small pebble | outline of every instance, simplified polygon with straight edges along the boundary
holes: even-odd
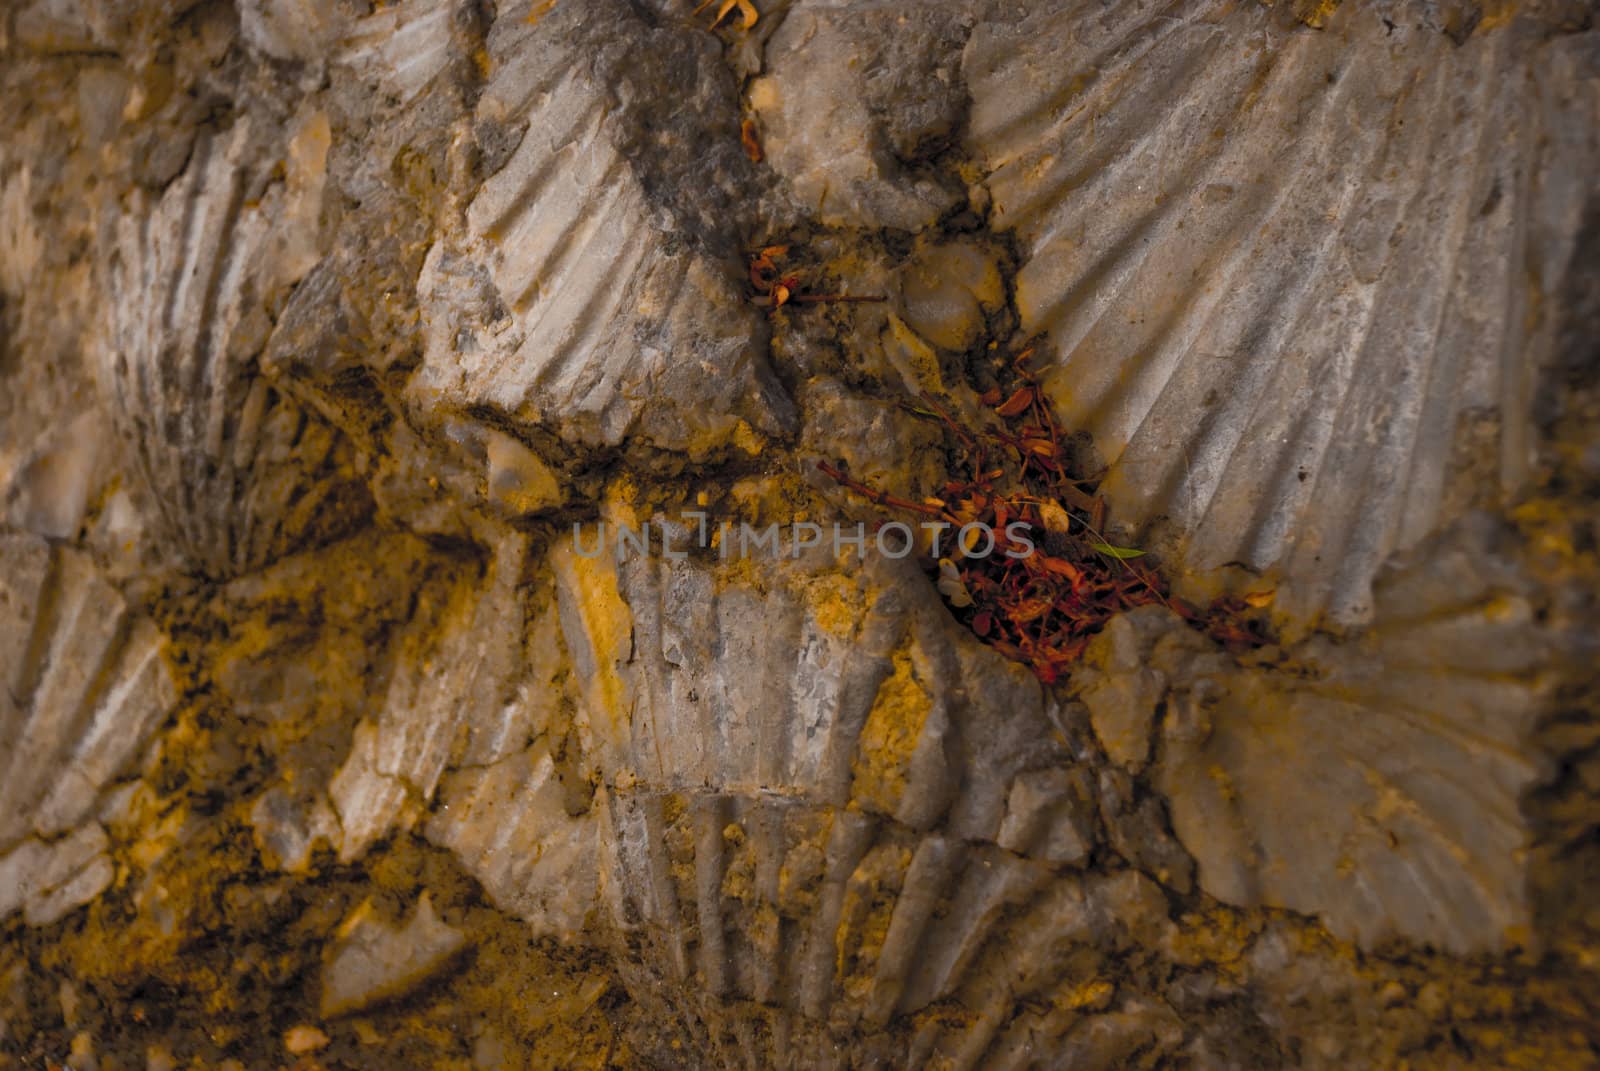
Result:
[[[330,1040],[324,1032],[314,1026],[298,1025],[286,1031],[284,1042],[286,1049],[293,1056],[317,1051],[328,1045]]]
[[[92,1037],[86,1032],[80,1032],[72,1038],[67,1065],[73,1071],[98,1071],[98,1062],[94,1052]]]
[[[70,1029],[75,1029],[79,1024],[80,999],[73,985],[68,981],[63,980],[60,984],[58,991],[58,998],[61,1009],[64,1024]]]

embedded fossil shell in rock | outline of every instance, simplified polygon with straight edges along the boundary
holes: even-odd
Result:
[[[1543,705],[1543,675],[1557,642],[1535,619],[1526,581],[1494,554],[1492,531],[1477,518],[1380,577],[1375,589],[1375,622],[1359,645],[1315,643],[1302,655],[1308,671],[1292,679],[1223,665],[1190,667],[1180,694],[1169,697],[1156,783],[1171,802],[1174,830],[1200,864],[1200,882],[1217,897],[1241,905],[1270,904],[1315,914],[1335,933],[1369,947],[1396,936],[1466,954],[1529,942],[1532,924],[1525,856],[1533,835],[1520,809],[1524,794],[1547,770],[1530,737]],[[1173,657],[1148,660],[1171,672]]]
[[[346,35],[340,61],[360,76],[375,81],[402,103],[410,101],[418,95],[444,66],[450,55],[450,24],[453,5],[447,0],[408,0],[403,3],[382,8],[355,22]]]
[[[31,204],[35,181],[32,170],[24,163],[13,159],[10,153],[0,152],[0,206],[0,238],[9,254],[0,264],[0,288],[11,293],[20,291],[43,257],[45,238],[32,215]]]
[[[848,1025],[860,1045],[898,1013],[916,1013],[959,992],[981,1012],[962,1026],[933,1022],[896,1057],[938,1051],[960,1066],[977,1066],[1018,1003],[1063,983],[1062,966],[1086,940],[1092,911],[1071,866],[1082,861],[1093,838],[1095,804],[1088,778],[1077,778],[1035,679],[963,635],[913,567],[877,559],[852,576],[801,565],[777,565],[760,589],[693,562],[583,556],[567,541],[553,555],[566,638],[585,687],[579,733],[607,791],[602,858],[610,908],[634,955],[626,958],[641,1000],[674,1000],[677,1018],[704,1053],[749,1050],[751,1059],[813,1067],[812,1042]],[[978,719],[995,708],[1009,712],[1004,720]]]
[[[760,355],[761,318],[735,280],[734,247],[720,263],[707,258],[672,208],[654,204],[640,175],[638,153],[661,150],[652,143],[624,152],[612,91],[590,80],[586,65],[550,35],[560,11],[532,27],[520,16],[501,17],[490,34],[493,75],[477,105],[479,137],[500,162],[466,207],[464,234],[431,250],[418,285],[428,330],[424,360],[409,390],[424,410],[487,408],[515,421],[561,428],[569,441],[590,446],[614,446],[630,435],[662,448],[703,455],[755,430],[770,435],[792,421],[792,407]],[[663,109],[651,141],[696,137],[692,126],[678,132]],[[698,41],[673,46],[693,65]],[[666,47],[658,40],[635,47]]]
[[[507,534],[484,572],[419,605],[396,639],[398,659],[373,715],[356,724],[348,752],[325,787],[312,801],[300,800],[282,784],[266,789],[249,808],[256,839],[274,864],[290,872],[306,870],[316,843],[325,840],[346,864],[361,859],[380,839],[415,828],[428,840],[454,853],[496,905],[522,919],[535,933],[579,939],[596,903],[596,824],[588,815],[588,783],[568,785],[552,756],[551,733],[564,697],[560,682],[562,653],[553,607],[529,618],[522,592],[526,540]]]
[[[1174,829],[1200,865],[1200,884],[1214,895],[1237,905],[1286,907],[1318,916],[1333,932],[1370,948],[1397,936],[1467,954],[1526,942],[1532,930],[1525,854],[1533,836],[1520,802],[1547,768],[1530,738],[1546,692],[1541,676],[1562,641],[1536,622],[1527,582],[1498,555],[1494,528],[1479,515],[1419,549],[1415,561],[1397,563],[1376,585],[1377,620],[1359,643],[1311,642],[1288,668],[1243,668],[1158,606],[1117,618],[1090,649],[1088,666],[1072,680],[1109,755],[1130,768],[1142,767],[1156,744],[1153,781],[1171,803]]]
[[[424,609],[413,622],[404,643],[417,648],[398,665],[376,718],[365,719],[357,726],[351,752],[330,783],[329,792],[341,826],[340,857],[347,862],[358,858],[398,824],[409,826],[417,817],[417,805],[430,801],[464,731],[473,740],[467,746],[478,762],[493,762],[537,725],[539,697],[514,694],[522,633],[514,626],[522,620],[517,590],[523,558],[520,543],[505,543],[481,585],[464,585],[453,592],[447,605]]]
[[[1551,42],[1519,25],[1481,30],[1460,44],[1409,16],[1386,20],[1375,5],[1345,3],[1316,32],[1263,5],[1208,2],[1167,7],[1069,2],[975,28],[962,65],[973,99],[968,142],[986,163],[994,226],[1016,232],[1026,256],[1015,286],[1024,331],[1046,335],[1046,383],[1068,426],[1088,430],[1111,468],[1104,487],[1116,515],[1135,524],[1167,518],[1192,569],[1236,563],[1282,569],[1284,609],[1354,621],[1370,615],[1369,583],[1383,561],[1445,522],[1469,422],[1492,421],[1494,445],[1479,466],[1485,487],[1516,488],[1529,467],[1531,380],[1549,330],[1548,299],[1562,276],[1583,194],[1572,181],[1595,151],[1592,108],[1573,90],[1582,44]],[[1564,167],[1540,169],[1540,155],[1560,152]]]
[[[497,905],[524,920],[534,932],[576,941],[592,918],[597,899],[597,824],[591,814],[589,783],[569,784],[551,751],[557,746],[547,734],[558,723],[565,694],[558,681],[564,658],[554,606],[545,608],[520,630],[521,608],[508,600],[518,578],[513,568],[487,612],[480,614],[478,629],[521,643],[526,632],[525,659],[509,651],[485,667],[472,682],[473,694],[489,702],[468,719],[468,738],[452,767],[442,777],[438,788],[439,806],[423,828],[427,839],[455,853]]]
[[[450,962],[467,945],[468,936],[438,918],[427,892],[423,893],[411,918],[402,925],[391,925],[379,918],[371,900],[363,901],[339,927],[339,944],[322,972],[319,1009],[324,1018],[332,1018],[362,1009],[404,993]]]
[[[86,555],[19,532],[0,533],[0,665],[5,675],[0,695],[0,738],[8,742],[0,766],[0,884],[0,915],[24,906],[30,922],[47,922],[98,894],[112,877],[104,832],[93,818],[102,794],[171,709],[174,687],[162,658],[164,640],[153,623],[132,614]]]
[[[993,256],[972,243],[950,243],[920,248],[901,274],[899,298],[907,323],[929,342],[951,351],[964,351],[977,339],[986,318],[1004,303],[1004,286]]]
[[[269,328],[264,302],[307,266],[294,229],[308,214],[276,185],[263,193],[251,161],[264,152],[248,122],[240,121],[230,131],[200,137],[186,171],[152,204],[137,207],[117,218],[109,281],[118,299],[109,303],[109,329],[93,358],[118,429],[131,444],[130,470],[147,484],[168,539],[193,569],[216,578],[244,572],[341,523],[353,459],[344,437],[261,378],[254,365]],[[304,183],[320,197],[320,178]]]
[[[789,1],[695,11],[697,0],[349,0],[28,0],[0,24],[0,418],[0,1045],[88,1068],[327,1059],[394,1065],[1099,1069],[1447,1066],[1585,1066],[1600,924],[1582,890],[1600,863],[1594,645],[1592,298],[1569,262],[1598,236],[1595,32],[1551,4],[1370,0]],[[1048,687],[979,638],[995,623],[940,597],[991,593],[883,552],[720,556],[659,515],[821,528],[968,504],[950,483],[976,456],[924,403],[983,422],[1026,346],[1053,399],[1071,467],[1094,483],[1180,596],[1248,590],[1252,613],[1146,608],[1110,619],[1069,673]],[[785,308],[757,309],[748,253],[774,245],[798,281]],[[1005,579],[1007,632],[1079,607],[1034,597]],[[615,523],[647,515],[656,539],[643,554],[613,556]],[[894,496],[852,493],[829,469]]]
[[[0,521],[39,535],[59,539],[75,538],[87,512],[89,500],[103,474],[100,467],[106,444],[102,436],[100,414],[90,410],[53,429],[13,463],[0,455]]]
[[[950,134],[962,104],[949,52],[956,35],[950,10],[940,5],[802,5],[788,15],[766,44],[767,72],[751,84],[748,95],[761,123],[763,151],[771,167],[786,178],[796,198],[823,223],[844,226],[879,226],[911,231],[922,230],[960,200],[960,190],[909,170],[898,159],[912,156],[922,144]]]
[[[325,58],[326,46],[339,21],[337,11],[330,5],[319,4],[305,0],[241,0],[237,7],[243,39],[260,52],[279,60],[319,63]]]
[[[428,840],[455,853],[465,868],[481,881],[491,901],[524,921],[534,933],[575,941],[581,939],[598,903],[598,824],[589,813],[572,814],[575,793],[563,784],[547,743],[540,742],[514,751],[486,766],[447,771],[440,783],[438,811],[423,828]]]

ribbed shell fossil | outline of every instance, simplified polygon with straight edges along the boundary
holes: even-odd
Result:
[[[409,0],[405,3],[380,9],[354,23],[344,40],[340,61],[360,76],[374,80],[402,103],[410,101],[428,85],[449,58],[452,5],[448,0]]]
[[[452,592],[449,602],[417,617],[403,641],[406,657],[398,664],[376,718],[364,720],[356,729],[352,750],[330,784],[330,795],[342,827],[341,859],[354,860],[398,824],[415,819],[415,804],[431,800],[461,735],[470,729],[469,756],[477,762],[492,762],[506,753],[493,741],[527,734],[540,708],[505,692],[514,685],[521,647],[518,585],[524,548],[509,541],[480,586],[464,585]]]
[[[0,697],[0,738],[9,743],[0,762],[0,881],[0,914],[25,905],[31,922],[47,921],[98,893],[112,877],[104,858],[105,835],[93,818],[100,795],[135,755],[149,733],[168,715],[174,698],[173,683],[162,657],[164,639],[153,623],[129,612],[117,590],[104,580],[88,556],[24,533],[0,533],[0,664],[5,672]]]
[[[899,1039],[895,1062],[939,1052],[966,1068],[1009,1048],[994,1035],[1007,1022],[1026,1034],[1031,1020],[1013,1018],[1017,1003],[1079,982],[1068,962],[1093,956],[1085,887],[1072,873],[1097,838],[1092,779],[1073,765],[1036,682],[1021,669],[963,638],[915,571],[874,564],[860,577],[779,567],[764,590],[725,581],[703,565],[636,558],[622,564],[582,558],[569,543],[555,558],[567,641],[585,685],[584,745],[605,786],[604,882],[641,1000],[667,999],[702,1052],[747,1053],[758,1065],[835,1066],[815,1051],[831,1030],[850,1030],[858,1042],[902,1012],[914,1017],[957,995],[972,1013],[953,1022],[931,1014],[913,1037]],[[1003,722],[982,716],[995,708],[1009,711]]]
[[[1181,695],[1169,697],[1156,783],[1171,802],[1174,829],[1199,862],[1201,884],[1220,898],[1240,905],[1270,904],[1315,914],[1335,933],[1369,947],[1397,935],[1466,954],[1528,943],[1532,925],[1525,856],[1532,836],[1520,809],[1524,793],[1548,771],[1530,740],[1546,696],[1545,677],[1560,640],[1537,621],[1528,581],[1496,555],[1494,527],[1476,518],[1383,573],[1375,587],[1375,624],[1358,644],[1313,643],[1294,677],[1192,666],[1174,677],[1187,680]]]
[[[1203,570],[1234,562],[1284,571],[1283,608],[1353,620],[1370,614],[1369,583],[1383,560],[1441,523],[1474,421],[1489,427],[1483,491],[1518,486],[1530,466],[1530,387],[1549,328],[1525,282],[1530,274],[1547,287],[1561,275],[1581,193],[1565,181],[1541,185],[1540,154],[1594,152],[1593,119],[1564,85],[1581,46],[1544,43],[1524,25],[1484,26],[1459,45],[1411,7],[1343,3],[1318,32],[1265,5],[1214,2],[1155,5],[1063,3],[976,28],[962,64],[973,100],[967,141],[986,163],[994,226],[1016,233],[1025,252],[1015,291],[1024,331],[1045,335],[1049,389],[1067,425],[1091,431],[1111,469],[1105,486],[1116,513],[1135,523],[1167,517],[1182,537],[1186,564]]]
[[[109,330],[95,357],[99,377],[118,429],[131,445],[130,468],[147,486],[170,544],[195,571],[218,577],[246,572],[340,522],[340,495],[348,490],[352,457],[344,438],[260,377],[254,365],[270,327],[264,304],[270,291],[293,280],[293,260],[281,253],[273,221],[286,211],[277,187],[263,192],[260,134],[242,119],[228,131],[200,136],[185,172],[153,203],[135,206],[116,220],[110,268]]]
[[[567,439],[593,446],[616,444],[631,433],[659,446],[702,454],[728,442],[741,427],[771,433],[789,420],[789,404],[759,353],[760,321],[727,270],[695,250],[689,235],[676,234],[672,211],[652,203],[629,155],[619,148],[615,99],[589,77],[586,66],[545,32],[550,20],[532,28],[519,19],[501,19],[489,40],[496,71],[477,105],[480,138],[502,161],[468,204],[460,242],[439,244],[431,251],[418,286],[429,324],[426,353],[412,390],[428,407],[490,408],[515,420],[565,428]]]
[[[0,17],[0,51],[49,85],[0,111],[44,117],[23,136],[3,138],[0,411],[50,414],[0,433],[0,918],[17,941],[0,959],[0,1033],[37,1020],[98,1045],[100,1065],[256,1056],[327,1039],[329,1060],[363,1049],[538,1063],[581,1017],[642,1062],[668,1067],[1388,1066],[1331,1043],[1371,1026],[1416,1066],[1459,1056],[1452,1018],[1486,1035],[1587,1036],[1566,1003],[1596,935],[1549,921],[1545,862],[1592,832],[1596,736],[1587,707],[1535,724],[1571,693],[1556,631],[1589,605],[1581,532],[1594,466],[1588,438],[1534,424],[1590,388],[1540,371],[1553,328],[1586,298],[1560,289],[1593,168],[1593,33],[1561,35],[1539,5],[1494,5],[1481,23],[1430,25],[1460,3],[1081,0],[786,3],[713,27],[691,0],[147,3],[124,52],[97,1],[32,3]],[[901,397],[982,390],[1028,344],[1069,432],[1092,433],[1113,510],[1183,591],[1249,579],[1283,640],[1232,654],[1159,606],[1112,619],[1070,676],[1047,689],[964,630],[912,562],[584,556],[565,524],[698,502],[717,515],[825,523],[855,508],[813,476],[819,454],[900,495],[937,495],[953,456]],[[1506,544],[1462,516],[1522,484],[1537,439],[1555,476]],[[745,246],[788,242],[802,300],[760,313],[740,269]],[[135,590],[158,591],[163,614],[195,608],[173,655],[194,677],[176,719],[162,631],[130,607]],[[537,938],[536,972],[582,963],[581,1001],[526,999],[507,960]],[[59,965],[84,968],[93,1001],[10,996]],[[84,932],[23,933],[62,918],[116,882]],[[120,1028],[151,993],[198,1013]],[[1578,751],[1552,789],[1531,737]],[[368,502],[376,515],[355,539],[308,549]],[[89,278],[106,294],[104,324],[75,325]],[[76,405],[80,349],[106,404]],[[97,419],[123,433],[126,459],[100,448]]]

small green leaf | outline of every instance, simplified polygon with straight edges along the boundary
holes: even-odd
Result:
[[[1140,549],[1114,546],[1106,543],[1091,543],[1091,549],[1107,556],[1119,559],[1129,559],[1143,556],[1146,552]]]

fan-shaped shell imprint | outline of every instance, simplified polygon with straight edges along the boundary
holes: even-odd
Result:
[[[87,556],[23,533],[0,533],[0,661],[6,675],[0,697],[0,738],[11,742],[0,762],[0,862],[8,880],[0,898],[0,914],[25,905],[31,922],[45,921],[96,894],[110,879],[110,867],[102,858],[106,835],[92,819],[100,794],[133,758],[149,733],[167,716],[174,698],[173,685],[162,656],[164,640],[152,623],[129,613],[117,591],[103,579]]]
[[[602,857],[612,911],[635,952],[639,994],[685,991],[677,1015],[705,1051],[749,1050],[756,1062],[812,1059],[800,1039],[848,1022],[872,1029],[958,994],[981,1013],[959,1029],[932,1023],[907,1051],[946,1052],[958,1066],[977,1067],[1002,1024],[1013,1023],[1016,1002],[1070,982],[1064,964],[1088,939],[1084,887],[1069,871],[1084,861],[1096,835],[1092,785],[1058,741],[1037,682],[1018,668],[963,637],[914,571],[869,567],[870,579],[786,568],[767,591],[725,583],[702,565],[637,558],[622,563],[581,557],[569,543],[555,557],[567,641],[585,684],[585,750],[600,770],[607,801]],[[1011,715],[977,729],[976,713],[997,705]]]
[[[194,569],[212,576],[230,576],[267,562],[336,520],[350,461],[348,444],[324,423],[260,378],[253,364],[270,328],[263,303],[268,290],[286,283],[293,268],[274,256],[273,220],[280,206],[275,190],[262,193],[251,162],[264,153],[251,126],[242,120],[226,133],[201,136],[187,169],[154,204],[128,212],[116,221],[111,275],[110,332],[97,356],[99,374],[119,429],[132,445],[132,467],[148,488],[170,540]]]
[[[1270,904],[1316,914],[1336,933],[1370,947],[1397,935],[1466,954],[1527,943],[1532,923],[1525,858],[1532,836],[1521,810],[1523,794],[1548,772],[1530,739],[1547,691],[1541,670],[1552,658],[1557,638],[1537,623],[1526,580],[1497,558],[1488,525],[1471,523],[1419,548],[1414,557],[1381,575],[1375,589],[1376,621],[1359,645],[1315,644],[1302,654],[1307,675],[1287,678],[1226,667],[1208,674],[1193,665],[1173,678],[1206,681],[1169,699],[1157,783],[1170,800],[1175,831],[1199,862],[1201,884],[1223,900],[1243,905]]]
[[[418,285],[429,322],[428,346],[413,391],[429,405],[488,406],[519,421],[567,426],[575,439],[590,445],[613,445],[634,432],[658,446],[702,453],[728,440],[741,425],[770,433],[790,419],[789,403],[759,354],[760,318],[735,286],[727,267],[664,239],[666,211],[651,204],[630,160],[618,149],[614,100],[566,50],[535,28],[502,19],[489,40],[498,67],[477,107],[482,130],[498,130],[510,153],[466,207],[465,234],[458,248],[442,243],[431,252]]]
[[[1564,267],[1575,189],[1537,185],[1539,153],[1588,141],[1580,111],[1543,85],[1540,68],[1564,68],[1561,51],[1522,27],[1483,28],[1459,45],[1411,12],[1384,19],[1383,5],[1344,3],[1319,32],[1285,19],[1270,6],[1216,1],[1165,5],[1064,3],[975,29],[963,65],[973,98],[968,141],[987,163],[995,226],[1016,232],[1026,255],[1015,286],[1024,330],[1045,335],[1049,390],[1068,424],[1091,431],[1111,470],[1105,487],[1116,513],[1137,524],[1166,516],[1183,540],[1186,564],[1203,569],[1235,562],[1284,572],[1284,607],[1360,620],[1370,613],[1369,585],[1381,562],[1439,525],[1470,423],[1493,422],[1491,467],[1501,488],[1517,487],[1530,465],[1530,388],[1548,326],[1528,304],[1528,272],[1550,284]]]

